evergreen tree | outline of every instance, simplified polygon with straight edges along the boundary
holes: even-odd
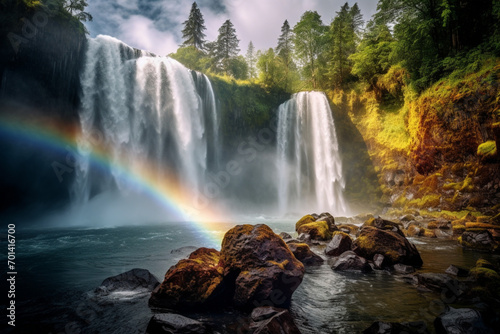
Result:
[[[88,21],[92,21],[93,19],[92,15],[90,13],[86,12],[85,13],[85,9],[88,5],[88,3],[84,0],[65,0],[63,4],[63,8],[76,18],[81,21],[83,22]]]
[[[347,2],[340,9],[330,26],[330,68],[329,75],[333,85],[337,87],[343,85],[351,72],[352,64],[349,58],[356,50],[359,39],[360,30],[363,24],[363,20],[357,3],[351,8]]]
[[[237,56],[239,51],[239,41],[236,35],[236,32],[233,25],[230,20],[226,20],[223,25],[219,29],[219,34],[217,40],[216,52],[217,56],[216,57],[220,64],[223,71],[229,76],[229,72],[230,62],[231,58]]]
[[[293,32],[291,29],[287,20],[285,20],[281,28],[281,34],[278,39],[278,44],[276,48],[276,52],[279,57],[283,63],[285,70],[285,90],[288,90],[289,73],[291,69],[294,65],[292,60],[293,48]]]
[[[248,66],[248,75],[250,79],[254,79],[256,76],[256,68],[255,70],[256,62],[256,55],[254,46],[252,42],[253,41],[250,41],[248,46],[246,55],[246,59]]]
[[[315,11],[306,11],[302,16],[300,21],[293,27],[294,37],[293,39],[296,53],[303,66],[304,77],[311,79],[313,88],[316,88],[319,82],[319,68],[320,66],[322,53],[324,49],[324,39],[325,27],[322,22],[319,14]]]
[[[203,31],[207,29],[204,24],[204,19],[202,13],[198,7],[196,2],[193,2],[188,20],[184,21],[184,28],[182,31],[184,41],[182,46],[186,47],[188,46],[192,46],[199,50],[203,50],[205,41],[205,35]]]

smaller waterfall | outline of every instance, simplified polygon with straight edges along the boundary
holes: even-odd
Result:
[[[278,178],[277,183],[280,214],[299,211],[308,212],[319,212],[327,211],[337,215],[347,215],[348,207],[343,195],[345,183],[342,171],[342,165],[332,112],[325,94],[320,92],[301,92],[293,95],[292,99],[280,105],[278,112],[277,157]]]

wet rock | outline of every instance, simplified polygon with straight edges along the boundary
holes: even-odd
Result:
[[[438,229],[434,230],[434,233],[437,238],[451,238],[453,235],[453,230],[449,230]]]
[[[301,262],[306,266],[311,266],[320,265],[325,261],[320,256],[311,251],[308,245],[304,243],[291,243],[287,245],[297,259]]]
[[[347,234],[343,232],[338,231],[333,233],[332,239],[327,245],[325,250],[325,254],[331,256],[339,256],[343,253],[347,251],[352,249],[352,241],[351,237]]]
[[[489,328],[485,325],[479,312],[475,310],[468,308],[456,309],[451,307],[434,320],[434,324],[437,334],[492,334],[496,332],[493,329]]]
[[[376,269],[382,269],[384,266],[385,257],[381,254],[375,254],[373,258],[373,262]]]
[[[409,274],[415,272],[415,268],[414,267],[398,263],[393,266],[393,269],[396,273],[401,274]]]
[[[407,222],[414,221],[416,219],[414,215],[410,214],[406,214],[408,215],[405,215],[399,218],[400,221],[403,222]]]
[[[445,273],[448,274],[459,277],[467,277],[469,273],[469,271],[468,270],[454,265],[450,265],[446,270]]]
[[[165,314],[155,314],[151,319],[146,330],[146,334],[200,334],[209,333],[206,327],[203,323],[186,317],[178,314],[167,313]]]
[[[312,215],[304,215],[295,225],[295,229],[297,232],[302,225],[303,225],[312,223],[316,221],[317,216],[315,217]]]
[[[362,228],[369,226],[370,227],[374,227],[383,230],[391,231],[399,234],[403,236],[404,236],[403,232],[400,230],[403,228],[403,224],[385,220],[379,217],[375,218],[372,218],[367,220],[361,227]]]
[[[343,225],[338,225],[338,227],[340,231],[348,234],[355,235],[358,233],[359,229],[359,227],[353,224],[341,224]]]
[[[316,221],[325,221],[327,224],[330,231],[331,232],[338,231],[338,227],[335,224],[335,220],[333,216],[330,213],[326,212],[325,212],[320,214]]]
[[[138,269],[136,268],[121,274],[107,278],[101,284],[95,291],[97,295],[103,296],[115,291],[138,291],[136,292],[145,291],[143,292],[149,291],[150,292],[160,284],[157,278],[145,269]]]
[[[283,240],[266,225],[261,224],[257,225],[238,225],[227,232],[224,237],[220,255],[220,264],[224,269],[224,282],[233,288],[232,301],[235,306],[245,309],[252,309],[257,305],[264,304],[279,307],[289,307],[292,294],[302,281],[304,273],[304,266],[293,254]]]
[[[375,322],[368,328],[363,331],[363,334],[401,334],[403,333],[412,334],[423,333],[421,334],[429,333],[426,323],[422,321],[417,322],[403,323]]]
[[[248,333],[255,334],[271,334],[275,333],[286,334],[301,334],[288,310],[268,306],[256,308],[253,310],[250,317],[251,321]]]
[[[400,263],[416,267],[421,267],[423,263],[419,253],[415,246],[407,240],[400,230],[398,233],[392,230],[385,230],[370,226],[366,226],[361,229],[359,237],[353,242],[353,249],[356,254],[369,260],[373,260],[375,254],[380,254],[384,255],[388,265]]]
[[[220,254],[216,249],[201,248],[190,254],[189,258],[181,260],[167,271],[164,281],[153,291],[149,301],[149,306],[178,310],[207,307],[218,303],[224,291],[224,287],[222,283],[223,277],[223,267],[219,265],[219,260]]]
[[[279,235],[282,239],[286,240],[288,239],[292,239],[292,236],[289,234],[285,232],[281,232]]]
[[[462,234],[458,239],[460,245],[465,248],[477,250],[487,251],[494,252],[498,250],[499,246],[497,242],[493,239],[493,237],[490,232],[486,230],[482,230],[477,232],[475,231],[467,231]]]
[[[425,289],[441,293],[443,297],[454,299],[463,295],[466,290],[466,286],[461,282],[453,278],[446,274],[434,273],[421,273],[413,276],[413,280],[414,284],[418,285],[420,289],[424,288]]]
[[[414,224],[410,225],[409,224],[407,231],[407,236],[411,237],[422,236],[424,233],[425,231],[426,230],[416,225],[412,225]]]
[[[303,233],[299,234],[298,238],[297,238],[300,242],[304,242],[309,244],[311,241],[311,236],[307,233]]]
[[[304,233],[310,235],[312,241],[313,240],[326,241],[330,240],[332,236],[332,232],[330,232],[329,227],[325,221],[317,221],[309,223],[300,225],[300,226],[297,230],[298,234]]]
[[[357,254],[352,251],[347,251],[342,254],[336,259],[331,268],[335,271],[352,271],[369,272],[373,270],[366,259],[357,255]]]

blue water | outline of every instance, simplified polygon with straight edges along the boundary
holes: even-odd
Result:
[[[187,246],[220,248],[213,241],[214,237],[221,237],[234,223],[218,223],[211,232],[203,232],[191,225],[183,223],[171,223],[163,225],[139,226],[93,229],[17,229],[16,263],[18,272],[16,288],[17,333],[143,333],[152,314],[147,305],[148,295],[130,296],[114,299],[95,299],[91,293],[105,278],[136,268],[147,268],[161,281],[166,271],[189,252],[178,252],[171,254],[172,250]],[[439,299],[438,295],[420,293],[400,277],[381,272],[366,274],[346,274],[333,272],[326,261],[322,267],[308,268],[303,282],[294,295],[291,310],[302,332],[307,333],[345,333],[360,332],[374,321],[405,321],[424,320],[431,324],[434,316],[429,307],[433,300]],[[420,271],[443,272],[450,264],[471,267],[482,254],[464,251],[453,241],[430,239],[412,239],[421,253],[425,265]],[[294,221],[266,221],[275,231],[293,233]],[[7,244],[3,235],[0,247],[6,248]],[[313,248],[321,254],[322,248]],[[2,261],[7,260],[3,252]]]

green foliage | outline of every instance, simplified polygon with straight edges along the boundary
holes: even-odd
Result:
[[[252,41],[250,41],[247,49],[246,58],[247,63],[248,67],[248,75],[249,79],[253,80],[256,76],[256,60],[257,62],[255,49],[253,44]]]
[[[239,45],[239,41],[236,35],[236,31],[231,21],[227,19],[219,29],[219,33],[216,44],[215,58],[220,62],[220,66],[222,70],[229,76],[231,63],[231,58],[237,56],[240,50],[238,46]]]
[[[205,35],[203,31],[207,29],[204,24],[204,19],[202,13],[198,7],[196,2],[193,2],[189,17],[184,23],[184,28],[182,31],[184,41],[182,45],[184,47],[191,46],[198,50],[203,50],[205,41]]]
[[[296,54],[302,66],[303,77],[311,82],[313,88],[317,88],[319,83],[319,78],[321,74],[320,69],[324,60],[322,57],[324,49],[326,45],[325,33],[327,28],[322,23],[320,15],[315,11],[306,11],[302,16],[300,21],[294,26],[293,31],[295,35],[294,42]]]
[[[351,73],[352,61],[348,57],[355,52],[358,39],[358,35],[363,24],[363,19],[356,2],[352,7],[346,2],[333,20],[330,26],[328,37],[330,41],[329,60],[329,64],[328,75],[334,87],[341,87],[349,78]]]
[[[349,60],[353,62],[352,73],[373,88],[375,87],[378,77],[388,71],[392,64],[391,57],[394,47],[394,40],[387,25],[377,25],[374,21],[370,21],[367,26],[367,30],[356,52],[349,57]]]
[[[169,54],[169,56],[178,61],[188,68],[194,70],[202,72],[208,70],[209,66],[209,60],[205,53],[194,46],[188,46],[184,47],[180,47],[175,53]]]

